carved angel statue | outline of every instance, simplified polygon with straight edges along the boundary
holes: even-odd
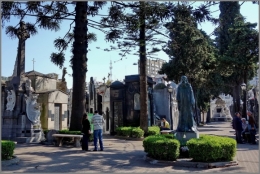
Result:
[[[33,86],[32,88],[31,85],[31,81],[32,80],[28,79],[26,81],[25,88],[26,86],[26,90],[28,90],[30,92],[34,92]]]
[[[14,111],[13,110],[13,109],[15,105],[16,100],[16,96],[14,90],[7,90],[8,95],[7,98],[6,110]]]
[[[40,109],[38,104],[36,100],[37,100],[39,94],[32,94],[30,93],[28,97],[25,93],[26,107],[26,111],[28,119],[34,124],[35,124],[39,123],[40,119]]]

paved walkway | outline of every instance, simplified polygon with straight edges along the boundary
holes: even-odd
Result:
[[[104,151],[90,152],[85,152],[81,151],[81,148],[71,147],[56,147],[52,145],[28,144],[17,144],[15,151],[15,155],[21,160],[17,165],[7,166],[2,166],[2,173],[61,173],[138,173],[190,173],[188,172],[197,173],[210,173],[214,172],[219,173],[259,173],[259,145],[242,144],[238,144],[236,159],[240,165],[230,167],[209,169],[188,168],[168,166],[163,166],[156,164],[151,164],[143,160],[145,155],[142,145],[142,141],[119,140],[109,136],[104,137]],[[214,122],[199,128],[200,134],[213,134],[234,137],[234,132],[229,123],[220,123]]]

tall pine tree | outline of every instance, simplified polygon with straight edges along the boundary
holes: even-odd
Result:
[[[222,76],[225,82],[226,92],[228,92],[232,95],[233,99],[234,107],[234,112],[240,111],[240,101],[241,99],[240,94],[241,88],[240,86],[243,82],[246,83],[256,74],[256,64],[258,60],[258,32],[255,28],[257,24],[246,23],[244,18],[240,13],[240,6],[238,1],[233,1],[231,2],[220,2],[219,9],[220,7],[219,26],[214,32],[216,37],[215,41],[220,54],[219,61],[221,65],[219,68]],[[243,117],[247,116],[244,113]]]

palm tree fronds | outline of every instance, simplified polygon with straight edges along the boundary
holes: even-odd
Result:
[[[59,51],[64,50],[66,50],[68,46],[68,43],[63,39],[59,38],[54,40],[54,45]]]
[[[9,36],[11,39],[15,39],[16,38],[17,30],[15,27],[11,26],[7,26],[6,29],[6,34],[9,35]]]
[[[38,32],[36,27],[34,27],[36,26],[30,23],[26,23],[27,30],[30,34],[31,35],[36,35]]]

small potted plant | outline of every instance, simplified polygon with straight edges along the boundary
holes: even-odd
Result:
[[[180,157],[185,158],[189,158],[189,150],[187,146],[181,146],[180,149]]]

